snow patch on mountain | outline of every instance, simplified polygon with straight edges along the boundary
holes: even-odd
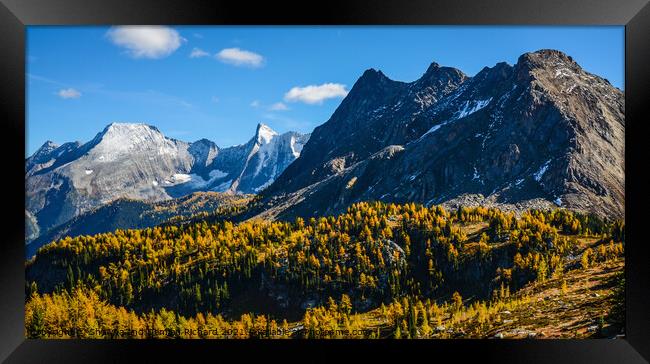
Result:
[[[542,165],[538,171],[534,173],[534,179],[538,182],[540,182],[543,176],[546,172],[548,168],[551,161],[551,159],[549,159]]]
[[[184,183],[188,182],[192,180],[192,176],[187,174],[179,173],[172,175],[172,179],[173,183]]]
[[[255,192],[259,192],[269,186],[273,183],[275,179],[273,178],[272,178],[268,180],[268,181],[256,188],[255,187]]]
[[[257,151],[258,157],[258,163],[257,163],[254,176],[258,176],[263,167],[267,167],[271,163],[273,159],[277,158],[278,150],[278,145],[277,140],[269,139],[266,144],[260,145]]]
[[[555,77],[570,77],[574,74],[568,69],[569,68],[564,67],[556,69],[554,76]]]
[[[291,147],[292,153],[296,159],[297,158],[298,158],[306,142],[299,143],[296,137],[292,135],[291,140]]]
[[[474,172],[473,170],[473,175],[472,180],[480,179],[480,174],[479,174],[477,169],[475,165],[473,168]]]
[[[215,169],[211,171],[210,170],[209,175],[211,179],[216,179],[224,177],[228,175],[229,174],[218,169]]]
[[[490,99],[484,100],[469,100],[464,103],[462,108],[460,109],[454,119],[459,119],[470,115],[486,107],[491,101],[492,97],[488,98]]]
[[[166,186],[176,186],[180,185],[188,191],[196,191],[207,190],[217,181],[228,175],[229,174],[218,169],[216,169],[209,172],[209,178],[205,179],[200,175],[193,173],[190,174],[178,173],[171,176],[170,180],[166,180]],[[228,189],[226,188],[222,190]]]
[[[491,102],[492,98],[485,100],[477,100],[465,101],[460,109],[455,113],[453,117],[441,123],[435,125],[422,135],[418,140],[420,140],[427,135],[435,132],[442,127],[451,123],[457,120],[468,116],[486,107]]]

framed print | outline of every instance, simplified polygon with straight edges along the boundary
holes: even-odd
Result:
[[[364,361],[427,354],[510,362],[648,362],[648,250],[644,240],[644,125],[648,84],[650,6],[642,0],[619,4],[610,1],[533,3],[516,1],[373,3],[361,1],[295,6],[276,4],[140,2],[2,1],[2,107],[5,112],[7,196],[2,279],[3,328],[2,358],[10,362],[135,360],[136,352],[155,360],[182,360],[198,349],[211,357],[232,354],[250,361],[254,352],[265,360],[331,361],[354,356]]]

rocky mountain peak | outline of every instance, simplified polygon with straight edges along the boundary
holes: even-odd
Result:
[[[207,139],[203,138],[194,142],[189,145],[188,152],[194,157],[194,162],[193,169],[201,169],[210,165],[219,152],[218,146],[213,142]]]
[[[216,146],[216,144],[212,141],[208,139],[204,138],[202,138],[190,144],[195,145],[212,146]]]
[[[455,68],[442,66],[435,62],[432,62],[422,77],[413,83],[414,84],[421,88],[430,86],[438,88],[444,85],[452,85],[454,86],[466,80],[467,76],[461,71]]]
[[[110,124],[90,142],[84,145],[84,149],[92,153],[104,155],[104,160],[108,161],[113,160],[119,156],[128,156],[129,153],[138,152],[154,152],[157,154],[175,154],[178,148],[177,144],[182,143],[164,136],[158,128],[144,123],[121,123],[115,122]]]
[[[349,94],[354,96],[360,94],[362,95],[375,89],[385,89],[398,82],[394,81],[389,78],[380,70],[371,68],[364,71],[360,78],[356,81],[351,90]]]
[[[341,169],[369,156],[390,144],[400,145],[417,138],[429,128],[429,119],[422,112],[459,87],[468,78],[456,68],[440,67],[435,61],[420,79],[410,82],[395,81],[388,78],[380,71],[372,68],[363,72],[350,91],[326,123],[314,129],[308,143],[296,162],[291,164],[266,193],[283,193],[297,190],[340,171]]]
[[[59,146],[53,142],[48,140],[42,146],[38,148],[36,152],[26,159],[26,164],[25,168],[26,173],[33,169],[35,165],[46,162],[51,159],[53,153]]]
[[[53,150],[59,147],[59,145],[50,140],[48,140],[40,147],[39,148],[36,153],[41,152],[48,152]]]
[[[408,92],[416,95],[416,103],[421,107],[431,105],[450,93],[456,90],[458,86],[465,82],[468,78],[463,72],[458,69],[452,67],[442,66],[436,62],[432,62],[420,78],[408,84]]]
[[[105,128],[100,134],[104,137],[108,136],[111,137],[121,137],[130,134],[138,134],[155,132],[156,133],[162,133],[154,126],[143,123],[112,122],[108,125]]]
[[[545,71],[552,72],[565,70],[567,74],[572,73],[581,72],[582,68],[577,64],[573,58],[558,50],[543,49],[538,51],[525,53],[520,56],[515,66],[515,70],[518,80],[528,81],[536,76],[535,75]]]
[[[364,71],[362,75],[359,79],[359,81],[363,80],[364,81],[373,81],[371,80],[378,81],[384,79],[388,79],[388,78],[381,70],[373,68],[369,68]]]
[[[53,151],[59,147],[59,145],[49,140],[36,150],[36,152],[28,159],[37,160],[50,155]]]
[[[537,51],[524,53],[518,59],[518,63],[522,63],[527,64],[538,66],[544,66],[550,64],[554,64],[563,63],[568,65],[577,66],[577,64],[572,57],[563,52],[558,50],[548,49],[542,49]]]
[[[60,145],[48,140],[31,156],[26,159],[25,172],[30,175],[44,169],[56,167],[57,164],[65,164],[70,156],[81,146],[81,142],[68,142]]]
[[[263,123],[258,123],[256,128],[255,139],[259,144],[266,144],[270,143],[273,138],[279,134],[267,125]]]
[[[403,202],[415,201],[427,204],[447,203],[467,194],[474,194],[488,201],[517,205],[517,209],[539,206],[538,201],[544,201],[545,206],[558,206],[615,217],[624,216],[624,99],[622,93],[602,78],[584,71],[570,56],[556,50],[540,50],[522,55],[514,66],[501,62],[465,79],[460,71],[433,63],[419,80],[409,83],[393,81],[392,87],[373,87],[350,93],[329,121],[314,130],[311,140],[299,157],[264,193],[272,198],[284,196],[299,202],[294,206],[281,199],[275,202],[282,217],[307,216],[344,210],[353,201],[376,200]],[[379,79],[377,71],[368,70],[354,87]],[[379,152],[391,145],[402,146],[391,153]]]
[[[500,62],[491,67],[485,67],[473,78],[480,79],[483,81],[499,81],[508,77],[512,70],[512,66],[505,62]]]
[[[440,68],[440,66],[437,62],[433,61],[426,70],[425,75],[430,73],[433,72],[434,72]]]

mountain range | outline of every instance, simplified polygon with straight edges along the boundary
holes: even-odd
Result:
[[[567,208],[613,218],[624,217],[624,134],[624,94],[605,79],[585,71],[569,56],[557,50],[541,50],[521,55],[515,65],[504,63],[484,68],[473,77],[466,76],[459,70],[433,63],[419,80],[409,83],[390,80],[380,71],[371,69],[364,72],[329,120],[314,130],[300,157],[265,191],[255,214],[269,218],[290,218],[296,216],[315,216],[339,213],[356,201],[377,200],[400,203],[442,204],[454,207],[461,205],[498,205],[502,208],[517,210],[529,208]]]
[[[290,132],[279,134],[266,125],[258,124],[254,137],[244,144],[221,149],[213,142],[203,139],[190,143],[165,137],[156,127],[144,124],[130,123],[112,123],[90,141],[84,144],[76,142],[57,145],[48,141],[26,160],[26,239],[30,241],[78,216],[119,199],[139,200],[153,202],[183,197],[198,191],[212,191],[234,194],[256,193],[272,183],[275,178],[294,160],[299,156],[303,146],[309,138],[309,134]]]
[[[58,146],[48,141],[26,161],[26,234],[29,241],[75,218],[77,226],[84,225],[82,214],[122,198],[135,200],[160,201],[183,197],[198,191],[259,194],[245,214],[246,218],[288,219],[341,213],[354,202],[374,200],[402,203],[442,204],[449,207],[484,205],[519,211],[530,208],[566,208],[610,218],[624,218],[625,148],[624,94],[608,81],[581,68],[570,56],[552,49],[522,54],[514,65],[501,63],[485,68],[471,77],[454,68],[432,63],[418,81],[404,82],[391,80],[379,70],[366,69],[329,119],[306,136],[292,131],[281,135],[261,123],[248,143],[224,149],[205,139],[190,143],[167,138],[155,127],[143,124],[110,124],[89,143],[68,143]]]

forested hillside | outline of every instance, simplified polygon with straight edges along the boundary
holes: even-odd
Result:
[[[61,332],[73,337],[250,337],[486,337],[500,334],[494,327],[526,322],[526,332],[537,333],[552,317],[570,326],[578,314],[586,315],[587,332],[570,331],[567,336],[618,335],[623,321],[618,311],[624,302],[616,287],[621,286],[625,236],[623,224],[563,210],[525,212],[520,215],[479,207],[448,211],[438,205],[355,203],[344,214],[291,222],[247,221],[236,225],[229,221],[201,220],[138,230],[118,230],[113,233],[65,238],[43,247],[26,265],[27,284],[26,335],[33,337],[59,337]],[[583,309],[562,319],[560,313],[578,305]],[[518,315],[546,312],[543,321]]]
[[[93,235],[100,233],[112,232],[118,229],[131,229],[152,227],[164,223],[169,220],[176,222],[204,217],[235,209],[245,208],[248,202],[252,199],[253,195],[237,195],[215,192],[196,192],[190,195],[179,198],[156,202],[131,199],[119,199],[94,209],[84,214],[80,215],[40,236],[26,246],[26,257],[31,258],[41,246],[52,241],[60,239],[67,236],[74,237],[81,235]]]

